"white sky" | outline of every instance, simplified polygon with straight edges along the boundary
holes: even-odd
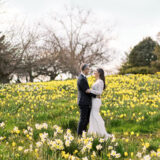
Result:
[[[125,51],[128,51],[130,47],[132,47],[145,37],[150,36],[156,40],[156,35],[160,30],[160,0],[6,0],[5,8],[6,12],[1,19],[8,23],[15,17],[26,17],[32,21],[34,21],[40,18],[45,18],[45,14],[49,13],[51,11],[62,12],[65,5],[77,6],[81,7],[85,9],[89,9],[96,15],[103,20],[109,20],[114,26],[114,33],[115,39],[112,44],[115,49],[116,49],[118,54],[116,62],[111,64],[116,64],[119,60]]]

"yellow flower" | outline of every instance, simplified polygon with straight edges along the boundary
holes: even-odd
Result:
[[[127,137],[128,133],[129,132],[124,132],[124,136],[125,134]]]
[[[139,134],[139,133],[137,133],[136,135],[138,138]]]
[[[91,157],[93,160],[96,156],[96,152],[94,150],[91,156]]]
[[[107,157],[111,158],[109,157],[111,156],[110,153],[109,154],[108,152]]]
[[[22,151],[23,149],[22,145],[21,147],[20,145],[18,148],[18,151]]]
[[[154,151],[151,151],[151,155],[150,153],[151,157],[157,156],[156,155],[158,154]]]
[[[16,143],[14,142],[12,142],[12,146],[15,147],[16,145]]]
[[[79,153],[78,152],[78,150],[75,150],[73,154]]]
[[[126,152],[124,152],[124,156],[126,156],[127,158],[128,154],[127,152]]]
[[[144,144],[146,148],[147,148],[151,145],[147,142]]]
[[[66,154],[65,151],[62,151],[61,154],[63,158],[68,159],[69,157],[69,153]]]

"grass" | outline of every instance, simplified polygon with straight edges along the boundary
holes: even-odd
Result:
[[[40,83],[14,84],[0,85],[0,123],[5,122],[5,127],[0,128],[0,137],[6,137],[2,140],[0,140],[0,158],[3,159],[56,159],[65,159],[65,158],[60,151],[51,150],[45,143],[44,145],[44,149],[42,152],[39,148],[36,152],[36,142],[40,141],[39,133],[48,133],[49,137],[53,137],[54,132],[53,127],[55,125],[61,126],[64,131],[70,128],[73,136],[78,140],[77,134],[76,132],[79,119],[79,109],[77,105],[77,95],[76,80],[68,80],[66,81],[55,81]],[[103,94],[102,99],[101,114],[105,122],[107,132],[114,134],[118,143],[118,145],[115,150],[121,154],[121,159],[138,159],[136,155],[139,152],[143,152],[142,150],[146,143],[149,143],[146,148],[145,152],[142,156],[149,155],[154,159],[158,159],[158,156],[151,156],[152,151],[159,152],[157,151],[160,147],[160,75],[131,75],[129,76],[106,76],[106,83],[107,87]],[[75,140],[70,146],[63,149],[66,153],[72,154],[77,149],[79,153],[76,157],[83,158],[87,155],[89,160],[92,153],[80,154],[79,147]],[[103,150],[100,152],[96,151],[98,159],[109,159],[109,152],[106,148],[112,143],[108,142],[108,144],[103,144]],[[40,124],[45,123],[49,125],[47,129],[38,130],[34,127],[36,123]],[[23,134],[23,130],[27,130],[28,125],[33,128],[33,135],[26,136],[28,135]],[[29,148],[32,143],[34,150],[24,155],[24,150]],[[16,125],[21,132],[18,134],[14,134],[13,129]],[[96,150],[96,146],[99,143],[94,140],[92,147],[92,151]],[[90,85],[94,82],[94,78],[88,78]],[[18,146],[23,146],[23,150],[19,152]],[[12,146],[15,141],[16,146]],[[63,139],[62,135],[58,138]],[[126,151],[128,155],[125,154]]]

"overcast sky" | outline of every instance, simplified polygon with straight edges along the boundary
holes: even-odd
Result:
[[[125,51],[128,51],[130,47],[132,47],[146,36],[150,36],[156,40],[156,35],[160,30],[160,0],[6,0],[6,5],[7,11],[4,19],[6,20],[15,14],[18,16],[23,15],[27,16],[28,19],[34,20],[44,16],[47,13],[51,11],[61,12],[64,8],[65,5],[78,6],[85,9],[89,9],[99,17],[103,20],[109,20],[114,26],[114,32],[115,40],[112,44],[119,54],[119,59]]]

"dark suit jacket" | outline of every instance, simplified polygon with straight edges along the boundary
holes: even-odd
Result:
[[[96,97],[96,95],[91,93],[87,94],[89,93],[86,93],[86,90],[90,88],[89,87],[87,79],[81,74],[80,75],[78,78],[77,84],[78,90],[78,104],[80,107],[85,106],[91,106],[91,97]]]

